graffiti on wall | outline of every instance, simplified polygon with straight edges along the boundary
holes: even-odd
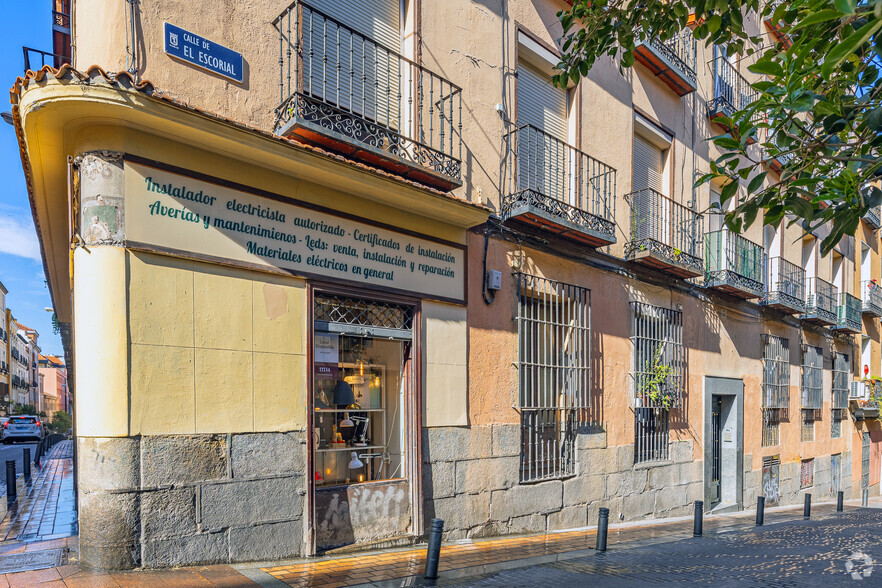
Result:
[[[411,520],[411,510],[409,500],[409,484],[405,481],[384,484],[354,485],[316,490],[316,545],[318,549],[327,549],[355,543],[377,540],[401,535],[409,532]]]

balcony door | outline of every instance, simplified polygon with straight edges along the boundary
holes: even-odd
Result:
[[[302,5],[301,25],[302,85],[305,94],[321,101],[342,113],[352,113],[390,129],[401,131],[403,126],[400,119],[401,89],[410,87],[402,77],[410,74],[398,57],[401,47],[401,21],[400,0],[362,0],[355,2],[342,3],[335,0],[311,0],[308,5]]]
[[[572,191],[568,189],[566,178],[573,176],[570,168],[574,163],[568,156],[569,150],[567,145],[568,127],[568,98],[566,90],[553,86],[549,75],[529,62],[519,61],[517,84],[517,124],[520,129],[518,139],[518,185],[520,190],[531,189],[545,196],[576,205],[568,196]],[[533,128],[522,128],[528,124]]]
[[[639,134],[634,134],[632,188],[635,193],[633,210],[638,216],[636,239],[653,239],[669,245],[673,244],[671,233],[671,202],[661,196],[665,193],[663,180],[666,151]]]

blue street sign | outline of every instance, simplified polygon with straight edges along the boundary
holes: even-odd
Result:
[[[171,56],[185,61],[208,71],[238,82],[243,82],[243,59],[241,54],[230,49],[166,22],[164,22],[164,48],[166,53]]]

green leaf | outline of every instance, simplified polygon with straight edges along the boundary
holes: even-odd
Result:
[[[781,77],[784,75],[784,71],[780,64],[770,61],[760,61],[749,66],[748,70],[754,73],[776,77]]]
[[[707,26],[708,30],[711,34],[715,33],[719,30],[722,23],[722,19],[720,15],[715,14],[707,19]]]
[[[750,182],[748,186],[748,192],[751,194],[755,193],[759,188],[761,186],[767,175],[767,172],[763,171],[755,176]]]
[[[726,202],[734,196],[737,191],[738,183],[734,181],[731,181],[725,185],[724,185],[720,193],[720,198],[721,202]]]
[[[635,57],[632,51],[625,51],[622,56],[621,63],[623,67],[630,68],[635,63]]]
[[[814,212],[814,206],[807,200],[798,197],[788,199],[787,203],[794,214],[799,217],[808,221],[812,219]]]
[[[872,110],[867,117],[867,127],[871,130],[878,130],[882,124],[882,105]]]
[[[842,18],[842,13],[836,10],[827,9],[816,12],[803,19],[792,27],[793,31],[803,28],[825,21]]]
[[[838,11],[844,14],[854,14],[857,4],[857,0],[834,0],[834,5]]]
[[[872,20],[861,27],[838,44],[828,53],[821,70],[822,75],[828,79],[833,70],[844,60],[870,39],[870,38],[882,25],[882,19],[878,20]]]

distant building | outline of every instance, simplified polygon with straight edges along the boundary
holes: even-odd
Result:
[[[48,356],[40,355],[38,361],[40,375],[43,379],[43,409],[50,418],[58,411],[69,412],[71,406],[67,381],[67,372],[63,358],[55,356]]]

